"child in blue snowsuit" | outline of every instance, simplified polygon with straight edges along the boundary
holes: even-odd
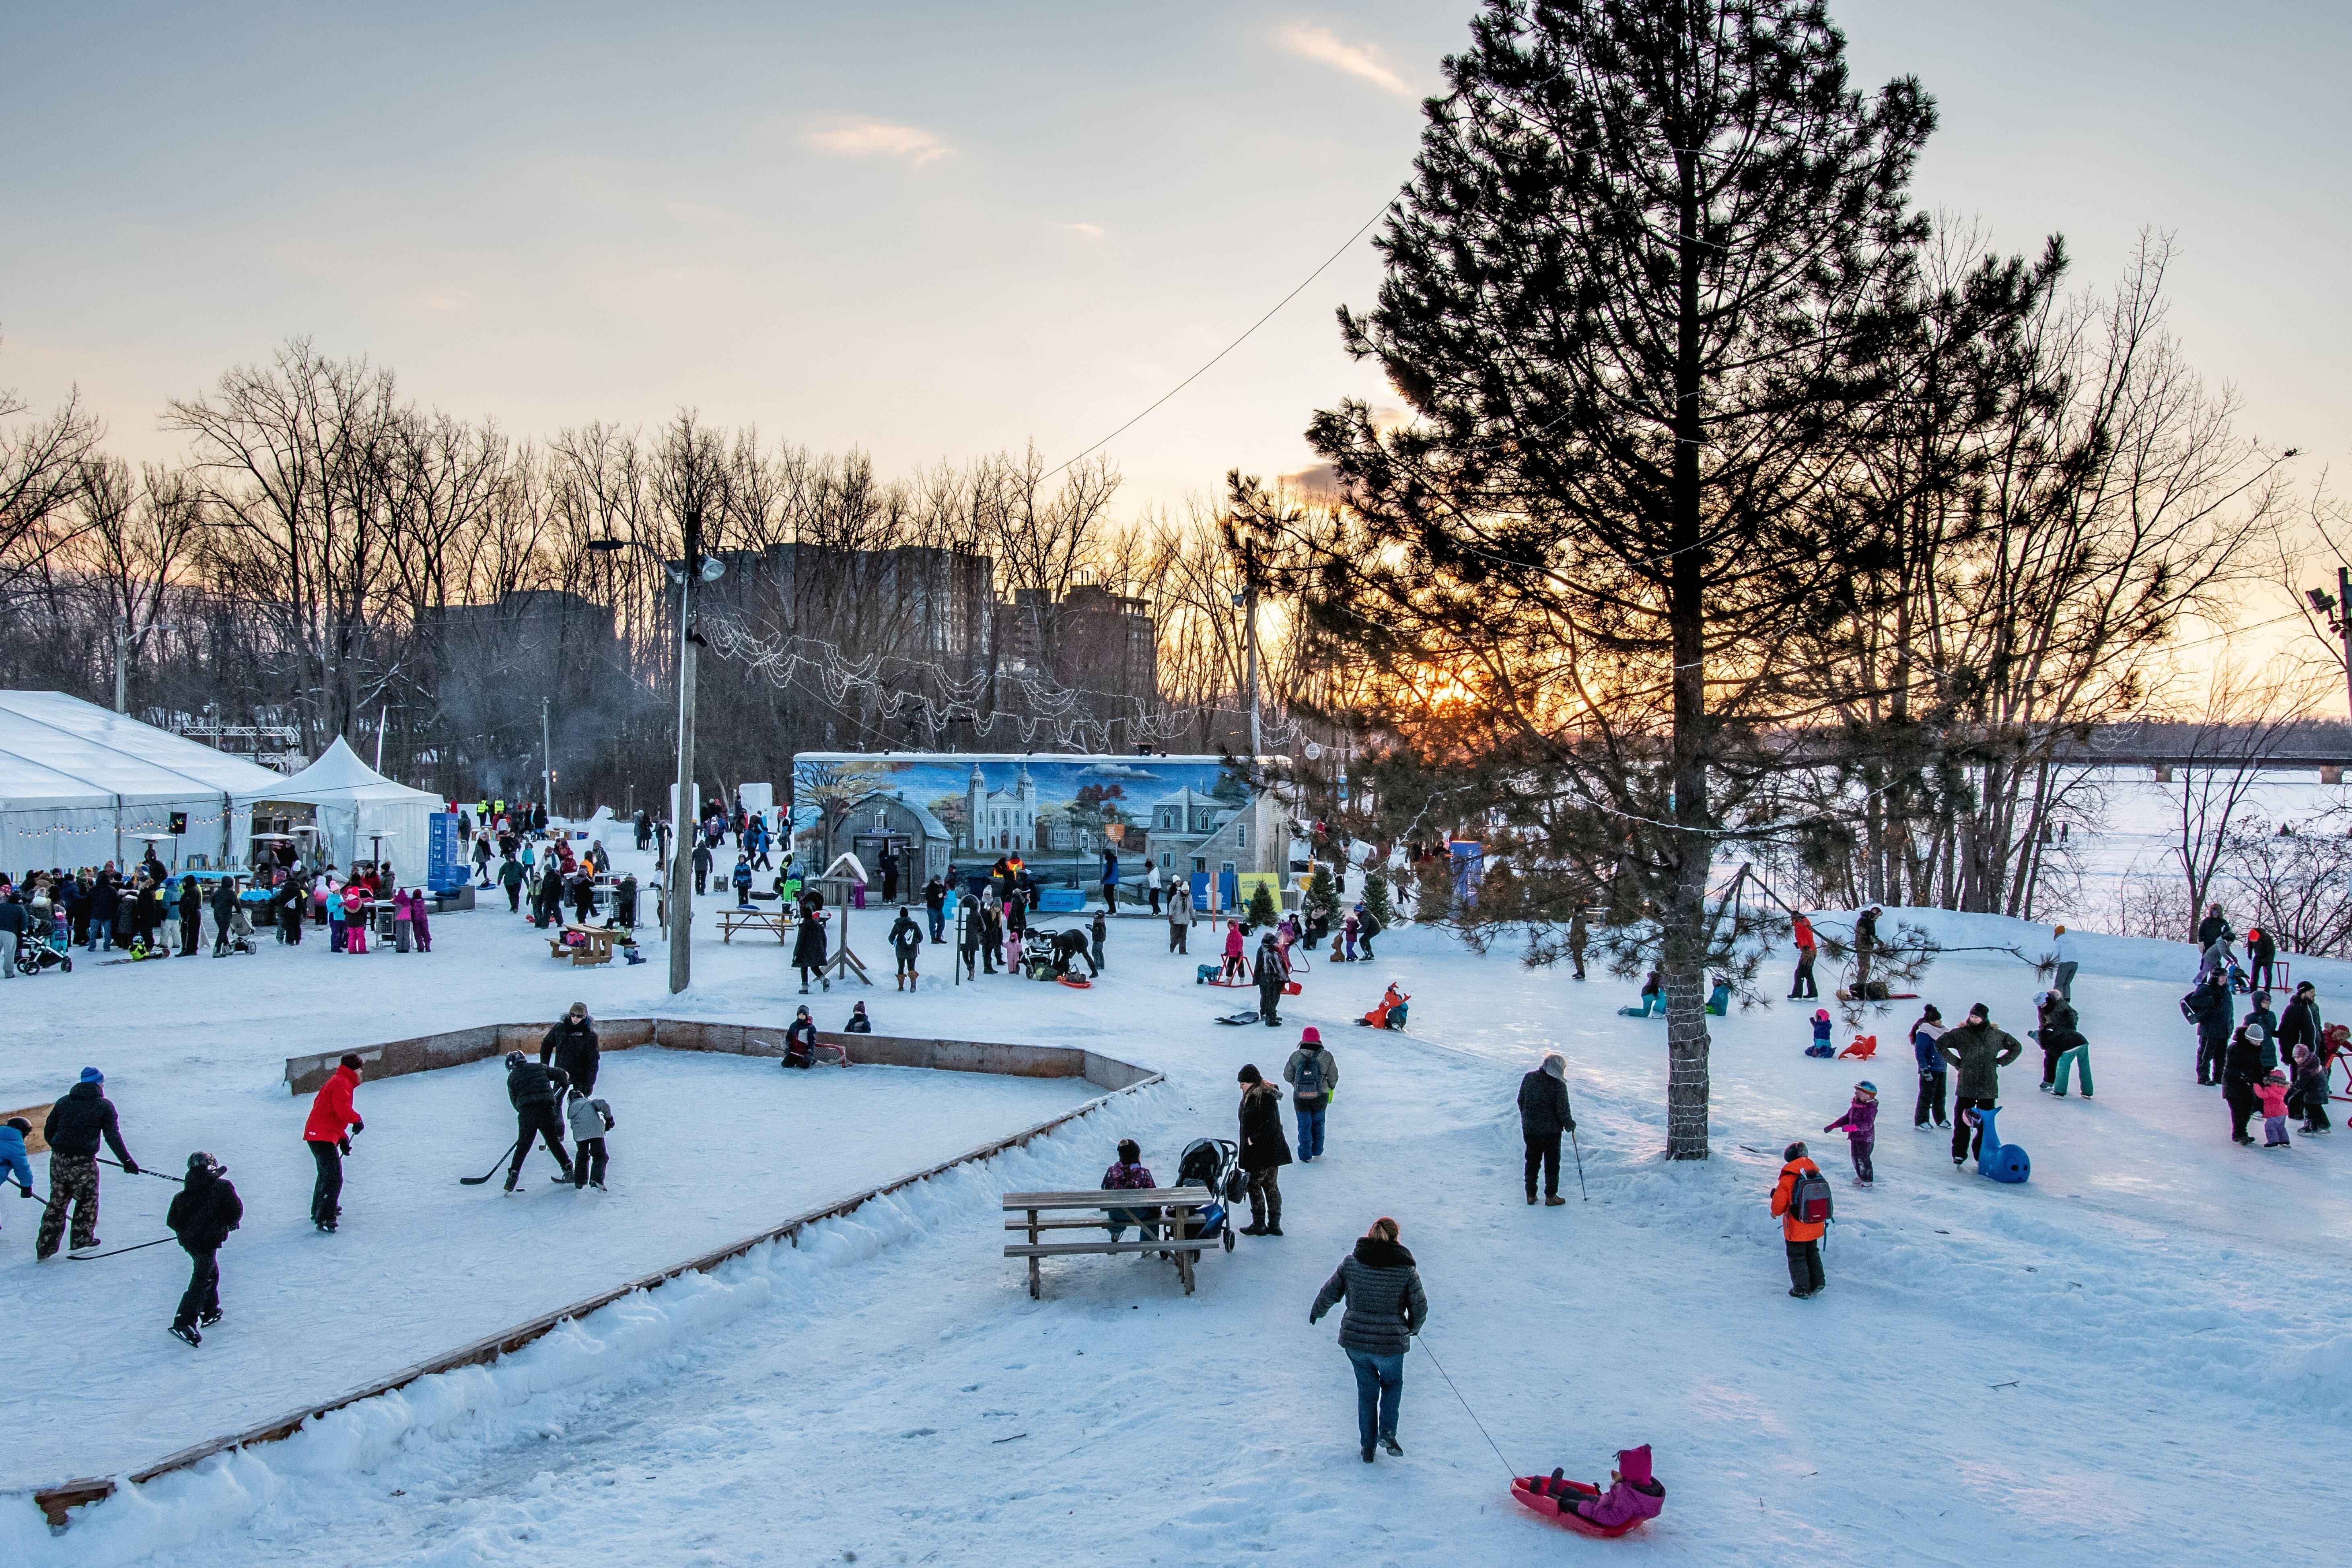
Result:
[[[26,1152],[25,1135],[31,1131],[31,1124],[26,1118],[16,1117],[0,1126],[0,1181],[13,1182],[18,1185],[20,1198],[34,1198],[33,1176]]]
[[[1835,1052],[1831,1043],[1832,1032],[1832,1019],[1826,1010],[1817,1010],[1812,1021],[1812,1042],[1806,1051],[1807,1056],[1814,1058],[1834,1058]]]

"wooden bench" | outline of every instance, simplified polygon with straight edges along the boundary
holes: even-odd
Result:
[[[562,929],[566,934],[578,933],[583,940],[575,946],[558,938],[548,938],[552,956],[568,959],[575,966],[606,963],[612,962],[614,944],[618,932],[610,928],[588,927],[566,924]]]
[[[793,924],[783,912],[745,908],[722,908],[719,914],[723,943],[730,942],[732,934],[748,930],[772,931],[780,943],[790,941]]]
[[[1035,1300],[1042,1295],[1040,1258],[1052,1257],[1163,1252],[1173,1254],[1185,1294],[1193,1293],[1195,1264],[1201,1252],[1221,1245],[1219,1238],[1204,1237],[1183,1242],[1171,1240],[1189,1218],[1213,1201],[1205,1188],[1194,1186],[1161,1189],[1094,1190],[1006,1194],[1003,1211],[1019,1216],[1005,1219],[1004,1230],[1027,1233],[1027,1242],[1007,1244],[1004,1257],[1027,1259],[1029,1293]],[[1131,1241],[1040,1241],[1042,1232],[1109,1229],[1109,1210],[1160,1210],[1158,1219],[1143,1222],[1144,1238]],[[1087,1215],[1062,1211],[1097,1211]]]

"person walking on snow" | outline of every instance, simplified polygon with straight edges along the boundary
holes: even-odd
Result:
[[[224,876],[216,883],[210,902],[215,922],[215,943],[213,952],[215,958],[226,955],[229,950],[233,925],[240,906],[236,879]]]
[[[511,854],[502,860],[498,875],[499,885],[504,888],[509,898],[510,912],[519,912],[521,889],[524,884],[525,877],[523,868]]]
[[[1572,910],[1568,935],[1568,946],[1573,967],[1573,980],[1586,981],[1585,956],[1589,944],[1589,928],[1586,911],[1580,903]]]
[[[1105,966],[1105,946],[1108,935],[1107,916],[1104,911],[1096,911],[1089,925],[1089,966],[1094,974],[1098,975]]]
[[[1280,1092],[1264,1081],[1257,1067],[1248,1063],[1236,1075],[1243,1090],[1239,1107],[1239,1163],[1247,1178],[1253,1224],[1241,1229],[1242,1235],[1281,1237],[1282,1199],[1278,1183],[1278,1167],[1292,1161],[1282,1122]]]
[[[1822,1129],[1825,1133],[1845,1129],[1857,1185],[1867,1188],[1874,1184],[1872,1156],[1874,1144],[1874,1127],[1877,1111],[1877,1093],[1874,1084],[1865,1079],[1856,1085],[1852,1101],[1843,1115]]]
[[[2258,1086],[2267,1079],[2273,1064],[2265,1060],[2265,1046],[2250,1023],[2236,1027],[2223,1057],[2221,1080],[2234,1143],[2251,1145],[2252,1141],[2247,1131],[2247,1122],[2260,1106]]]
[[[218,1253],[229,1232],[240,1226],[244,1208],[232,1184],[226,1180],[226,1167],[201,1150],[190,1155],[182,1191],[173,1196],[167,1210],[166,1224],[191,1259],[193,1271],[168,1331],[192,1347],[201,1345],[200,1326],[208,1327],[220,1321]]]
[[[1385,1216],[1376,1220],[1319,1290],[1308,1315],[1311,1325],[1342,1300],[1347,1302],[1338,1339],[1356,1374],[1360,1459],[1373,1464],[1377,1443],[1393,1457],[1403,1457],[1397,1440],[1404,1356],[1428,1318],[1428,1301],[1412,1253],[1402,1245],[1397,1221]]]
[[[1820,1187],[1821,1209],[1819,1218],[1806,1218],[1804,1198],[1799,1185],[1809,1178],[1818,1181],[1821,1174],[1802,1141],[1788,1144],[1771,1199],[1770,1213],[1781,1220],[1791,1287],[1789,1295],[1802,1300],[1819,1293],[1825,1286],[1820,1244],[1828,1222],[1829,1200],[1825,1182]]]
[[[2264,928],[2250,927],[2247,936],[2249,950],[2248,956],[2249,984],[2257,988],[2269,988],[2277,984],[2275,965],[2277,948],[2275,938]]]
[[[1310,1163],[1323,1153],[1327,1110],[1339,1078],[1334,1055],[1323,1045],[1318,1029],[1311,1026],[1303,1030],[1298,1046],[1286,1063],[1282,1078],[1293,1089],[1293,1108],[1297,1119],[1299,1163]]]
[[[1952,1159],[1956,1166],[1963,1164],[1971,1152],[1971,1129],[1963,1110],[1998,1109],[1998,1068],[2014,1062],[2024,1049],[2021,1041],[1991,1023],[1985,1004],[1972,1005],[1962,1026],[1946,1032],[1937,1042],[1938,1052],[1958,1073],[1953,1104]],[[1973,1133],[1973,1152],[1981,1154],[1982,1131],[1980,1121]]]
[[[616,1124],[605,1100],[591,1098],[587,1093],[574,1087],[567,1105],[566,1121],[573,1138],[574,1158],[571,1179],[575,1191],[592,1185],[603,1193],[607,1165],[606,1133]]]
[[[1814,973],[1818,943],[1813,929],[1805,914],[1798,911],[1792,919],[1792,936],[1797,952],[1796,965],[1788,999],[1818,999],[1818,991]]]
[[[807,994],[811,976],[818,978],[824,990],[830,991],[829,979],[823,974],[827,956],[827,941],[826,932],[817,911],[813,908],[805,910],[798,927],[792,964],[798,970],[801,981],[799,994]]]
[[[1947,1066],[1936,1046],[1943,1031],[1940,1011],[1932,1004],[1925,1005],[1920,1019],[1915,1022],[1910,1032],[1919,1079],[1919,1088],[1915,1110],[1915,1129],[1927,1130],[1932,1124],[1937,1127],[1948,1126],[1946,1106]]]
[[[943,930],[945,922],[947,887],[940,878],[935,875],[927,881],[923,895],[929,927],[929,942],[933,944],[944,944]]]
[[[2071,985],[2078,968],[2079,955],[2076,944],[2066,926],[2060,924],[2053,928],[2054,989],[2061,997],[2071,1004]]]
[[[2198,1030],[2197,1080],[2200,1086],[2212,1086],[2220,1080],[2221,1066],[2234,1024],[2234,1002],[2223,977],[2208,973],[2180,1003],[2184,1015],[2192,1021]]]
[[[1262,938],[1252,965],[1252,978],[1261,994],[1260,1019],[1268,1027],[1279,1026],[1279,1005],[1287,979],[1287,971],[1273,934],[1269,931]]]
[[[1166,905],[1166,912],[1169,924],[1169,951],[1173,953],[1188,954],[1187,943],[1191,923],[1192,903],[1189,884],[1181,879],[1171,884]]]
[[[1223,946],[1223,961],[1220,980],[1239,982],[1246,979],[1248,967],[1245,959],[1245,942],[1240,921],[1235,919],[1228,919]]]
[[[310,1215],[318,1231],[332,1234],[338,1226],[342,1183],[341,1159],[350,1152],[352,1135],[363,1131],[364,1123],[354,1109],[353,1096],[364,1075],[362,1057],[347,1052],[316,1094],[302,1133],[317,1169]]]
[[[35,1241],[37,1261],[55,1255],[71,1209],[71,1249],[82,1250],[100,1245],[95,1232],[100,1205],[98,1152],[102,1139],[126,1173],[138,1174],[141,1168],[129,1153],[121,1138],[116,1107],[103,1095],[103,1074],[94,1067],[86,1067],[68,1093],[55,1103],[45,1121],[42,1135],[50,1151],[48,1202]]]
[[[515,1192],[521,1167],[536,1139],[544,1138],[548,1151],[569,1179],[573,1163],[564,1145],[560,1106],[569,1079],[560,1068],[530,1062],[521,1051],[511,1051],[506,1058],[509,1099],[517,1115],[518,1133],[503,1190],[509,1194]]]
[[[2300,1044],[2294,1047],[2291,1095],[2285,1102],[2288,1110],[2304,1118],[2302,1130],[2307,1135],[2316,1135],[2333,1131],[2326,1108],[2330,1098],[2326,1068],[2313,1047]]]
[[[1576,1127],[1564,1081],[1565,1058],[1556,1052],[1546,1055],[1538,1068],[1523,1075],[1517,1098],[1526,1152],[1524,1177],[1527,1204],[1536,1205],[1538,1169],[1543,1173],[1546,1206],[1560,1206],[1566,1202],[1559,1194],[1561,1136]]]
[[[898,991],[916,990],[919,980],[917,964],[923,940],[921,931],[910,914],[908,906],[900,905],[896,921],[888,931],[887,939],[896,958],[895,978]]]
[[[541,1065],[551,1065],[563,1073],[570,1088],[593,1095],[600,1067],[600,1041],[584,1002],[574,1002],[563,1016],[543,1036],[539,1058]]]

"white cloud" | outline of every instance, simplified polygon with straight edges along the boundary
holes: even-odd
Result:
[[[1101,240],[1107,231],[1101,226],[1094,224],[1082,222],[1057,223],[1053,226],[1083,240],[1090,242]]]
[[[1279,36],[1286,47],[1297,54],[1370,82],[1390,92],[1408,99],[1418,96],[1399,75],[1380,62],[1371,49],[1344,42],[1327,27],[1296,22],[1284,29]]]
[[[869,121],[808,133],[803,140],[817,150],[843,156],[884,156],[905,159],[915,168],[954,152],[951,147],[931,132],[915,127]]]

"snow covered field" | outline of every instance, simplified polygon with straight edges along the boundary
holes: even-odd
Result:
[[[1663,1024],[1613,1016],[1633,987],[1467,955],[1440,936],[1391,932],[1378,964],[1316,967],[1279,1031],[1215,1026],[1236,994],[1198,989],[1154,921],[1115,926],[1109,974],[1088,993],[1006,980],[871,1000],[881,1029],[1094,1045],[1172,1078],[1035,1144],[575,1325],[489,1368],[457,1373],[94,1508],[52,1540],[28,1505],[0,1510],[0,1560],[35,1563],[1555,1563],[1627,1553],[1681,1563],[2337,1562],[2344,1518],[2324,1472],[2352,1423],[2351,1134],[2265,1154],[2231,1146],[2218,1095],[2194,1086],[2183,946],[2092,937],[2076,986],[2100,1085],[2094,1101],[2040,1097],[2034,1053],[2004,1073],[2003,1134],[2032,1153],[2032,1184],[2003,1188],[1950,1165],[1946,1137],[1911,1131],[1908,1053],[1862,1065],[1808,1060],[1792,1004],[1715,1021],[1714,1160],[1663,1162]],[[5,1080],[45,1098],[97,1060],[123,1102],[146,1073],[223,1123],[205,1138],[242,1177],[278,1163],[299,1123],[275,1077],[278,1057],[485,1017],[550,1016],[576,992],[604,1014],[652,1011],[661,966],[581,974],[548,966],[504,910],[439,921],[434,956],[332,961],[319,952],[95,971],[5,993],[18,1025]],[[1042,1302],[1001,1253],[1003,1190],[1094,1183],[1125,1133],[1165,1180],[1187,1138],[1231,1134],[1239,1063],[1276,1071],[1303,1022],[1322,1026],[1342,1068],[1326,1161],[1284,1170],[1286,1235],[1205,1258],[1190,1300],[1165,1264],[1126,1258],[1049,1260]],[[162,1336],[176,1280],[102,1272],[135,1259],[19,1269],[30,1243],[14,1215],[0,1249],[20,1355],[0,1422],[140,1447],[115,1405],[74,1405],[89,1378],[189,1377],[175,1398],[236,1399],[252,1366]],[[1354,1237],[1388,1213],[1419,1258],[1433,1315],[1406,1369],[1402,1461],[1358,1462],[1349,1367],[1307,1306]],[[1641,1540],[1586,1543],[1517,1511],[1504,1488],[1511,1469],[1605,1478],[1611,1449],[1649,1441],[1669,1498]],[[351,1222],[338,1238],[288,1237],[285,1251],[389,1243],[390,1165],[508,1226],[499,1200],[454,1186],[504,1141],[489,1124],[410,1156],[375,1119],[401,1082],[369,1087]],[[1567,1053],[1591,1203],[1521,1205],[1517,1078],[1552,1047]],[[1801,1135],[1841,1184],[1824,1297],[1791,1301],[1766,1196],[1782,1142]],[[793,1000],[777,949],[702,945],[686,1016],[777,1019]],[[1979,999],[2021,1035],[2036,977],[2011,957],[1974,952],[1939,960],[1923,989],[1952,1018]],[[1847,1187],[1839,1141],[1819,1134],[1864,1075],[1885,1091],[1875,1190]],[[603,1245],[631,1246],[706,1197],[683,1184],[641,1192]],[[2038,945],[2047,928],[1935,914],[1915,916],[1952,946]],[[257,1215],[224,1253],[231,1305],[260,1288],[272,1218]],[[1410,1039],[1347,1027],[1391,975],[1415,994]],[[410,1298],[362,1309],[425,1316],[440,1249],[363,1265],[418,1276]],[[89,1327],[24,1319],[33,1292],[88,1291]],[[316,1307],[270,1355],[298,1364],[341,1313]],[[2352,965],[2304,961],[2333,1013],[2352,992]],[[132,1151],[160,1164],[186,1141],[151,1142],[127,1102]],[[551,1218],[574,1199],[551,1188],[505,1208]],[[828,1159],[858,1140],[821,1125],[799,1135]],[[1898,1039],[1916,1003],[1880,1021]]]

